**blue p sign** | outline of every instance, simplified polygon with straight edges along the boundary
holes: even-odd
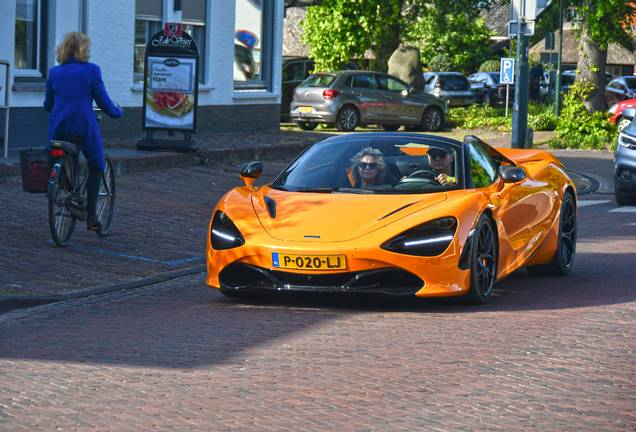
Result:
[[[514,83],[515,69],[514,67],[515,61],[513,58],[501,58],[500,75],[500,82],[504,84],[510,84]]]

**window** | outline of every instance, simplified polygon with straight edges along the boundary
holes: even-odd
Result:
[[[149,40],[152,36],[162,29],[162,22],[161,18],[162,12],[162,0],[136,0],[134,44],[134,55],[133,78],[133,83],[142,83],[144,70],[144,56],[146,47]]]
[[[293,62],[288,64],[283,67],[282,78],[283,81],[302,81],[305,77],[304,66],[304,62]]]
[[[360,74],[353,77],[352,83],[352,87],[364,89],[375,89],[375,82],[372,75],[368,74]]]
[[[394,78],[378,75],[380,76],[376,76],[378,80],[379,86],[382,90],[397,91],[401,92],[402,91],[408,91],[409,87],[408,85]]]
[[[470,171],[470,175],[472,182],[476,188],[484,188],[491,184],[496,179],[496,168],[494,162],[480,144],[472,142],[468,147],[469,151]]]
[[[205,38],[206,32],[206,0],[189,0],[182,2],[182,31],[189,34],[193,38],[197,45],[199,56],[199,64],[198,68],[199,82],[204,83],[205,74],[206,50]]]
[[[39,77],[43,77],[44,75],[42,68],[46,66],[41,57],[45,50],[43,46],[43,22],[42,17],[45,4],[45,0],[16,0],[16,6],[15,29],[15,40],[14,67],[16,76]]]
[[[235,88],[252,88],[271,89],[271,83],[273,11],[274,0],[235,0],[235,34],[234,45],[235,49],[234,74]]]

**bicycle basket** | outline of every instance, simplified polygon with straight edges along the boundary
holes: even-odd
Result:
[[[27,150],[20,150],[20,162],[22,179],[23,191],[33,193],[46,193],[51,170],[49,150],[37,150],[29,149]]]

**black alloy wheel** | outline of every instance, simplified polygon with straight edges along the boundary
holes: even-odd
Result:
[[[431,107],[426,109],[423,115],[422,120],[421,127],[422,131],[427,131],[436,132],[440,131],[443,127],[443,116],[442,112],[439,108],[435,107]]]
[[[468,293],[461,298],[465,303],[477,305],[485,303],[490,296],[497,276],[498,256],[498,248],[497,239],[495,235],[493,223],[487,215],[482,214],[475,230],[475,236],[472,243],[470,272],[470,287]]]
[[[295,121],[296,126],[302,130],[309,131],[315,130],[318,124],[314,122],[298,121],[299,120]]]
[[[566,276],[570,271],[574,262],[576,250],[577,230],[577,225],[576,204],[572,195],[570,192],[566,192],[563,199],[559,219],[558,244],[553,258],[549,263],[531,266],[526,267],[532,275],[547,276]]]
[[[355,107],[349,105],[340,109],[337,115],[336,120],[336,126],[339,131],[347,132],[351,132],[355,130],[359,125],[360,121],[360,115],[358,111]]]

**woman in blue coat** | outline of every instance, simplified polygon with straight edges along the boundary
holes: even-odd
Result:
[[[90,57],[89,48],[91,42],[87,35],[80,32],[72,32],[67,35],[64,41],[56,50],[58,65],[50,69],[46,85],[46,94],[44,104],[45,110],[50,113],[48,128],[48,141],[72,137],[84,138],[81,149],[87,160],[89,171],[87,182],[87,229],[98,230],[102,227],[96,213],[97,202],[102,175],[105,166],[101,136],[96,116],[93,110],[93,99],[102,111],[109,116],[116,119],[122,117],[123,111],[112,103],[104,87],[99,66],[88,62]]]

